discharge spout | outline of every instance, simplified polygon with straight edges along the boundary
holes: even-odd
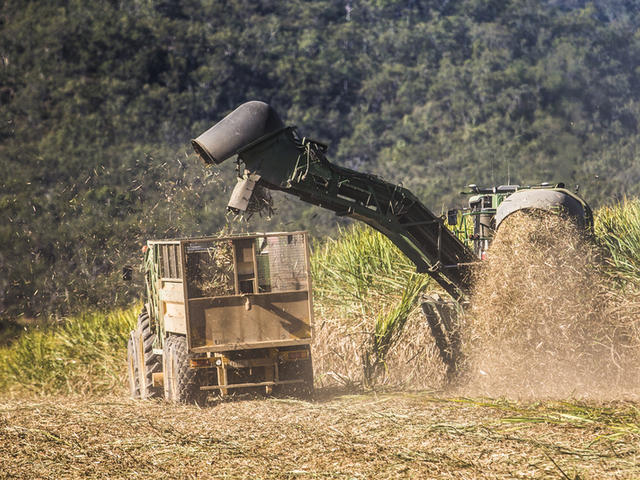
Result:
[[[251,101],[241,105],[219,122],[192,141],[192,146],[205,163],[212,163],[219,164],[236,154],[245,147],[265,136],[281,130],[284,126],[282,121],[272,107],[262,101]]]

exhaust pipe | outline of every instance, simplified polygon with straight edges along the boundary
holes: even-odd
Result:
[[[208,164],[219,164],[240,152],[244,148],[265,136],[284,129],[284,125],[281,119],[272,107],[262,101],[251,101],[241,105],[222,120],[196,138],[191,141],[193,148],[203,161]]]

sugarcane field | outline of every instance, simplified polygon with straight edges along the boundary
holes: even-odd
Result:
[[[406,258],[379,233],[360,226],[313,252],[315,322],[311,346],[314,381],[314,393],[249,391],[223,395],[214,390],[199,403],[166,402],[161,395],[142,400],[131,398],[125,359],[128,328],[135,325],[135,311],[121,311],[104,318],[93,313],[72,318],[54,331],[33,331],[5,349],[3,377],[7,386],[0,405],[2,439],[0,459],[2,478],[424,478],[635,478],[639,475],[638,342],[639,296],[611,288],[606,265],[593,263],[598,256],[570,222],[560,217],[518,215],[509,220],[509,235],[493,242],[488,260],[476,274],[491,286],[473,290],[459,350],[464,353],[462,372],[452,381],[427,321],[415,298],[406,306],[407,298],[422,290],[411,285],[422,284]],[[395,321],[405,323],[386,348],[380,344],[382,329]],[[228,250],[226,245],[218,258],[228,272]],[[358,247],[387,256],[365,257]],[[512,296],[526,285],[530,295]],[[549,229],[562,234],[549,239]],[[229,283],[228,276],[221,275],[220,282]]]
[[[409,1],[350,0],[97,2],[9,0],[0,5],[0,356],[0,479],[561,479],[565,480],[640,479],[640,19],[636,3],[612,0]]]

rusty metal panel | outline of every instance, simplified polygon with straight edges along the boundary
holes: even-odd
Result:
[[[164,317],[165,331],[175,333],[186,335],[187,333],[187,328],[185,315],[184,304],[170,303],[164,303]]]
[[[231,349],[241,348],[245,344],[253,345],[266,342],[273,343],[304,340],[311,341],[311,327],[308,308],[309,296],[307,291],[286,292],[192,300],[189,305],[192,340],[192,345],[202,347],[222,347],[226,345]]]

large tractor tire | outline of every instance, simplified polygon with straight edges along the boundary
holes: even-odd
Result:
[[[137,352],[135,346],[136,345],[134,332],[131,332],[129,338],[127,348],[128,379],[130,397],[134,399],[140,398],[139,379],[139,369]]]
[[[136,332],[137,336],[134,335],[135,344],[138,350],[137,357],[139,364],[138,368],[139,388],[139,395],[142,399],[158,397],[161,393],[161,389],[153,386],[153,373],[160,372],[161,368],[160,357],[153,352],[153,345],[157,336],[151,332],[149,316],[145,308],[138,317],[138,324]]]
[[[201,380],[203,375],[200,370],[190,368],[186,337],[178,335],[169,335],[165,341],[163,360],[164,380],[164,394],[167,401],[187,404],[192,403],[203,405],[206,401],[207,395],[207,391],[200,390]]]

